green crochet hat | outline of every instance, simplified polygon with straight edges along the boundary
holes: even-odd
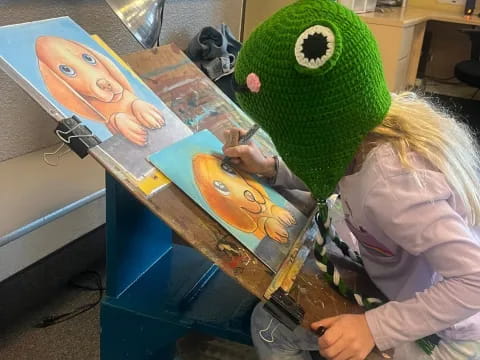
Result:
[[[237,98],[241,106],[271,137],[280,155],[291,170],[304,181],[318,200],[326,199],[335,189],[336,185],[344,174],[366,134],[382,122],[391,104],[391,96],[386,85],[381,60],[375,39],[367,27],[358,16],[341,5],[330,0],[300,0],[279,11],[256,29],[245,43],[239,55],[234,75],[237,86]]]

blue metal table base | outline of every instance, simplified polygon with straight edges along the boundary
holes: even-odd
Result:
[[[188,332],[193,330],[247,344],[251,343],[249,331],[249,320],[251,312],[258,300],[222,272],[217,272],[211,262],[192,248],[172,243],[172,230],[154,215],[115,180],[107,174],[107,291],[101,306],[101,360],[110,360],[133,359],[137,360],[150,359],[171,360],[175,355],[176,341]]]

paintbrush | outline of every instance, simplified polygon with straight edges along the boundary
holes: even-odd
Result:
[[[241,136],[240,136],[238,145],[243,145],[247,144],[257,131],[260,127],[258,124],[255,124],[249,129],[245,135]],[[222,164],[224,164],[228,163],[231,159],[230,157],[226,156],[225,156],[222,162]]]

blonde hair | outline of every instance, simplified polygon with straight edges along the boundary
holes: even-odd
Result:
[[[456,192],[462,201],[467,211],[469,225],[480,225],[480,155],[474,135],[468,126],[457,121],[446,112],[436,109],[432,104],[413,93],[404,93],[397,95],[392,95],[392,105],[382,124],[375,128],[366,139],[377,144],[387,142],[391,144],[398,155],[402,165],[407,168],[414,170],[408,158],[408,151],[415,151],[426,159],[435,167],[443,173],[452,189]]]

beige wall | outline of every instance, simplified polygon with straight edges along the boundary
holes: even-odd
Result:
[[[88,31],[99,35],[117,52],[121,54],[141,50],[140,46],[110,9],[104,0],[0,0],[0,26],[68,15]],[[58,142],[53,135],[54,123],[33,100],[28,97],[12,80],[0,70],[0,161],[21,155]],[[242,1],[236,0],[168,0],[165,12],[165,25],[163,30],[162,43],[175,42],[183,48],[190,38],[194,36],[204,25],[216,25],[222,22],[229,24],[238,36],[240,28],[242,5]]]

